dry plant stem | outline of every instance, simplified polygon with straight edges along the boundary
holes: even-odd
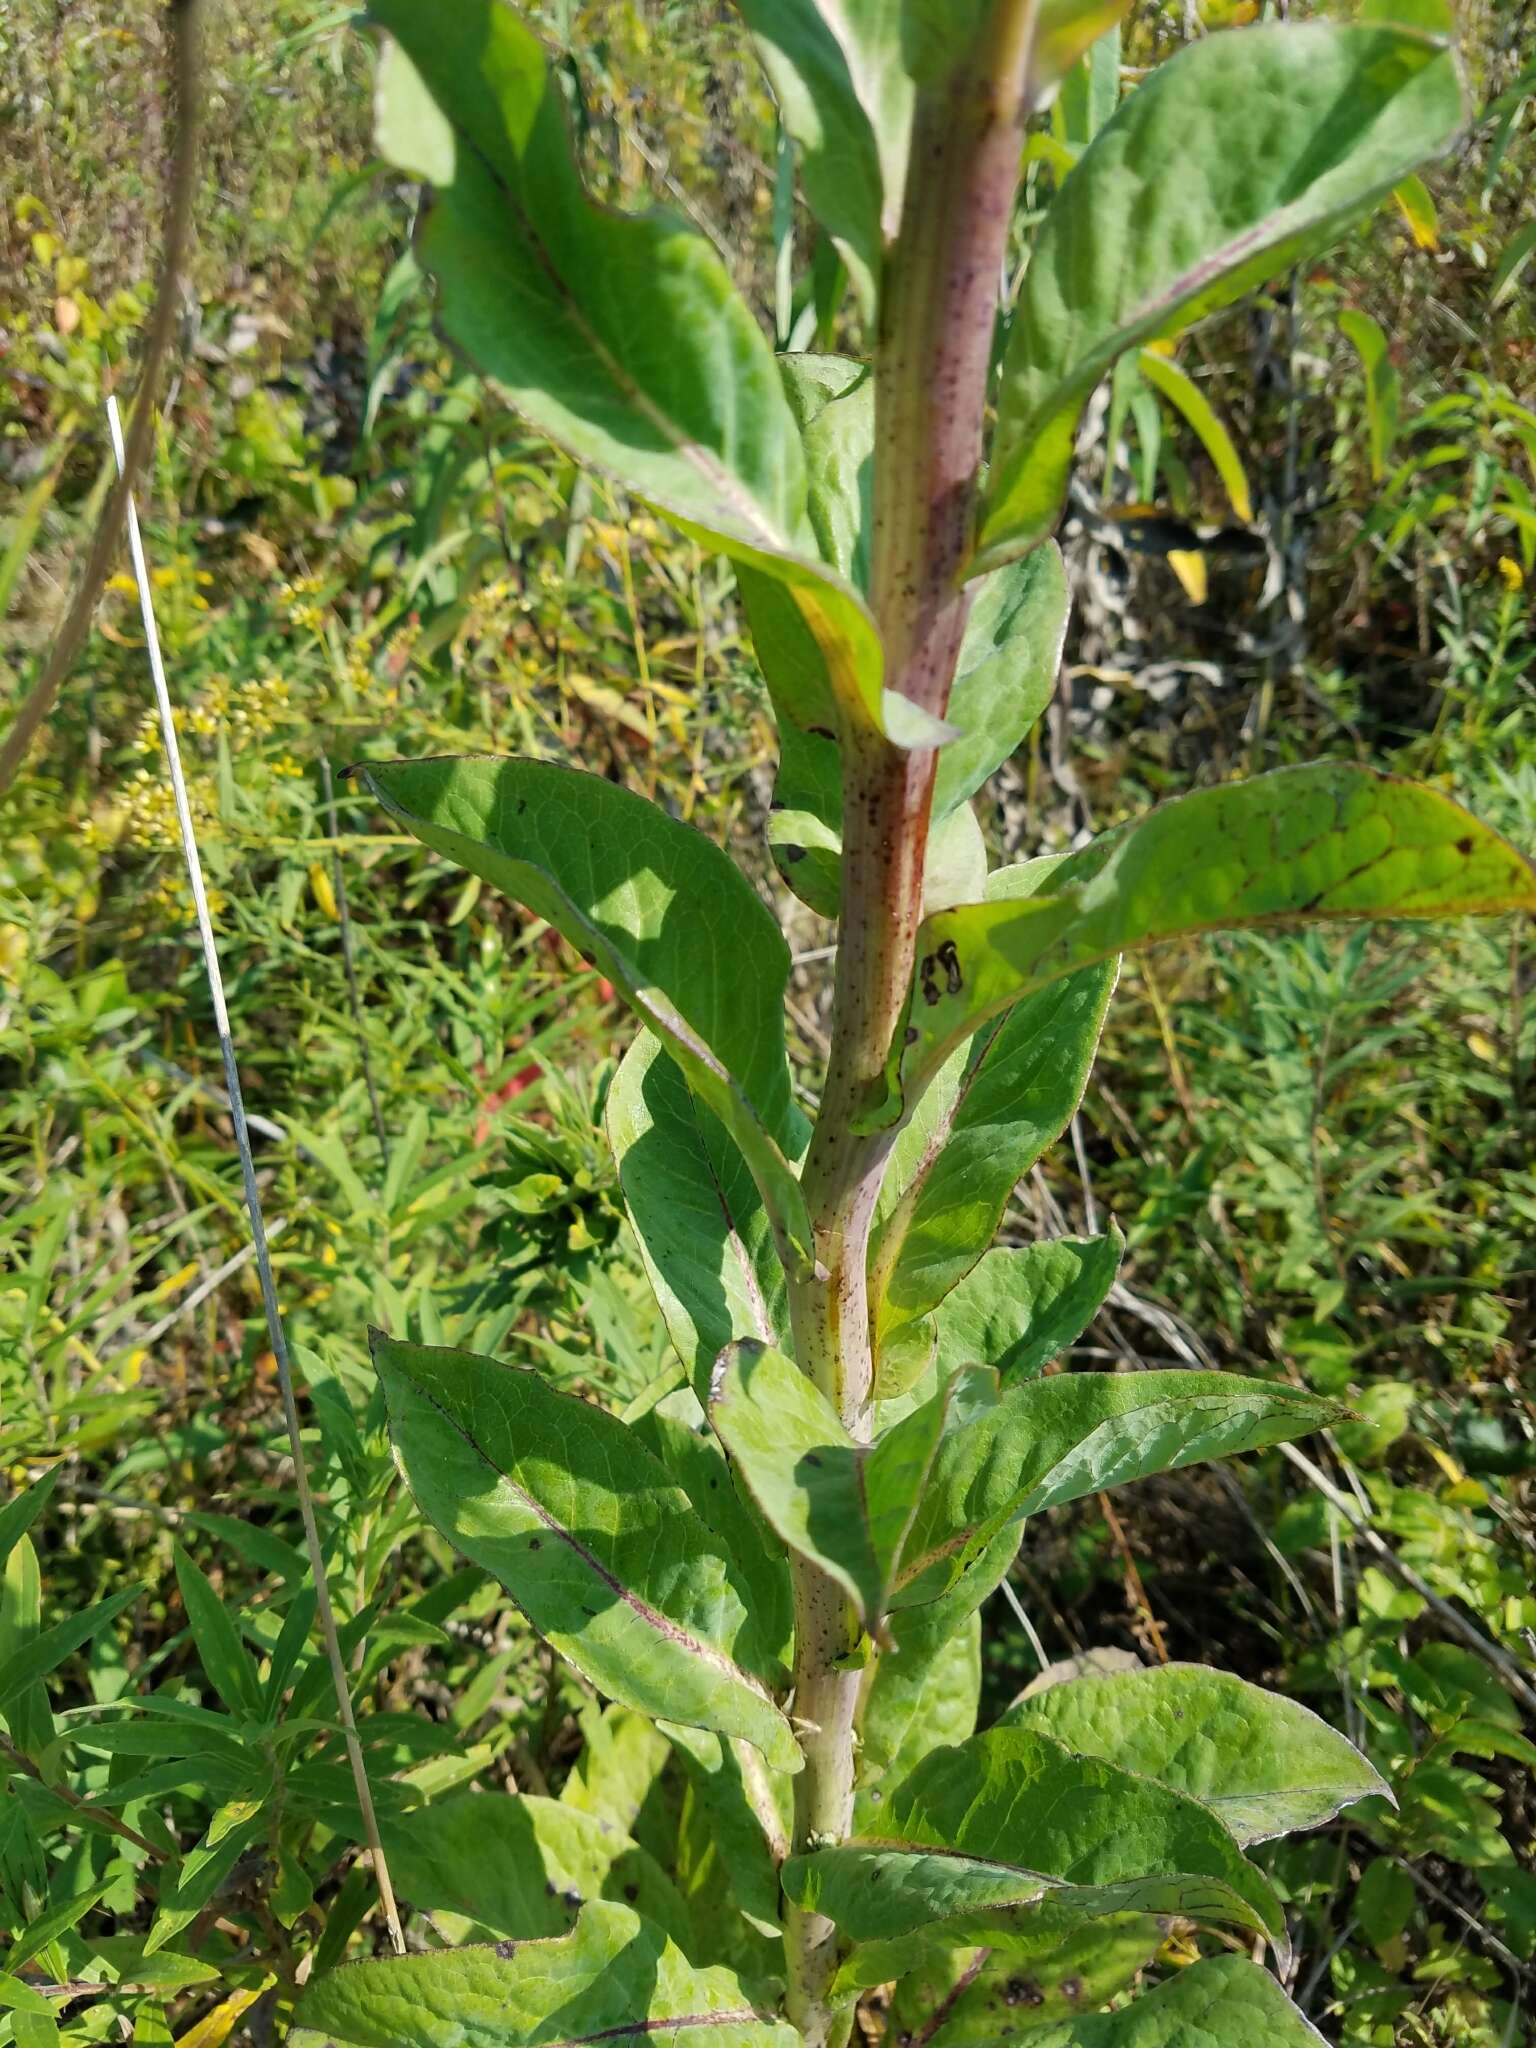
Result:
[[[64,679],[80,656],[120,543],[127,504],[150,450],[156,395],[177,321],[180,279],[192,227],[201,116],[200,0],[170,0],[168,12],[171,27],[177,128],[168,188],[164,235],[156,294],[142,355],[137,393],[121,473],[107,500],[75,595],[49,650],[41,672],[0,745],[0,799],[8,792],[41,726],[51,713]]]
[[[877,417],[872,602],[885,645],[887,685],[936,718],[945,712],[970,599],[962,579],[969,545],[996,311],[1028,102],[1026,59],[1034,18],[1033,0],[996,0],[973,49],[944,88],[920,93],[900,232],[887,257],[875,368]],[[885,1067],[912,984],[936,757],[932,749],[901,750],[877,735],[844,733],[842,894],[831,1047],[820,1113],[803,1176],[817,1259],[813,1272],[790,1289],[797,1355],[857,1439],[868,1437],[873,1374],[866,1275],[870,1227],[894,1132],[861,1133],[856,1127],[883,1092]],[[795,1561],[795,1715],[805,1766],[795,1783],[794,1848],[798,1851],[848,1835],[854,1790],[854,1730],[862,1673],[850,1665],[860,1632],[844,1594],[810,1563]],[[787,1909],[788,2015],[811,2048],[840,2048],[852,2025],[852,2000],[833,2001],[838,1935],[823,1916]]]
[[[316,1596],[316,1612],[332,1676],[338,1713],[388,1934],[395,1954],[406,1951],[353,1714],[349,1682],[341,1652],[303,1450],[302,1434],[280,1306],[278,1301],[242,1090],[191,811],[181,767],[177,733],[161,656],[148,576],[132,495],[123,506],[163,741],[195,911],[241,1168],[245,1198],[271,1348],[276,1361],[282,1406],[294,1464],[295,1484]],[[121,476],[128,475],[116,400],[107,399],[109,429]]]

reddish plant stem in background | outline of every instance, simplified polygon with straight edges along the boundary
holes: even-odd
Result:
[[[996,0],[976,45],[945,87],[919,94],[900,233],[886,261],[876,365],[876,466],[871,600],[885,649],[887,686],[935,718],[945,711],[970,602],[962,579],[969,547],[997,305],[1028,107],[1026,61],[1034,20],[1034,0]],[[877,735],[845,733],[842,895],[830,1052],[821,1108],[803,1176],[817,1267],[790,1290],[797,1354],[856,1438],[868,1438],[873,1380],[867,1281],[869,1233],[894,1130],[862,1135],[855,1126],[884,1095],[886,1065],[912,985],[936,758],[933,748],[903,751]],[[805,1767],[796,1780],[794,1846],[798,1852],[847,1836],[854,1794],[854,1721],[862,1674],[846,1668],[859,1633],[844,1593],[811,1563],[795,1562],[795,1712]],[[824,1916],[790,1908],[786,1924],[789,2016],[811,2048],[840,2048],[852,2024],[853,2000],[832,2000],[839,1937]]]

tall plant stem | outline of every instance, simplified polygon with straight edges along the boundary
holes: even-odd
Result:
[[[1027,62],[1035,0],[995,0],[972,50],[943,86],[919,93],[900,231],[886,259],[876,357],[876,465],[871,600],[884,642],[887,685],[936,718],[945,713],[969,606],[965,575],[996,313],[1028,104]],[[912,985],[936,758],[933,748],[900,749],[878,735],[845,733],[841,908],[829,1062],[820,1113],[803,1175],[817,1258],[813,1273],[791,1288],[798,1361],[826,1392],[855,1438],[868,1437],[873,1383],[866,1270],[870,1229],[895,1130],[859,1131],[884,1089],[886,1065]],[[796,1563],[795,1712],[806,1766],[796,1781],[794,1847],[800,1851],[846,1837],[853,1807],[858,1628],[843,1593],[812,1565]],[[851,2025],[852,2002],[833,1999],[837,1932],[823,1916],[791,1909],[786,1929],[790,2016],[812,2048],[839,2048]]]

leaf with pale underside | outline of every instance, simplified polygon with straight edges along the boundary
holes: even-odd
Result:
[[[796,1772],[802,1759],[787,1722],[762,1685],[737,1660],[737,1645],[748,1633],[747,1606],[730,1560],[682,1491],[618,1418],[579,1397],[560,1393],[537,1373],[464,1352],[397,1343],[375,1332],[372,1354],[387,1396],[395,1454],[422,1512],[469,1560],[498,1577],[536,1630],[600,1691],[621,1704],[751,1741],[781,1770]]]
[[[1056,863],[1043,888],[1021,900],[991,900],[926,919],[919,932],[919,968],[906,1031],[893,1048],[891,1096],[870,1121],[893,1120],[903,1094],[922,1088],[966,1038],[1013,1003],[1092,962],[1180,936],[1306,920],[1419,919],[1536,909],[1536,870],[1527,858],[1443,793],[1345,763],[1320,762],[1182,796]]]
[[[674,2033],[695,2048],[798,2048],[795,2030],[754,2012],[733,1973],[721,1968],[696,1969],[666,1935],[626,1906],[597,1900],[586,1904],[572,1933],[548,1940],[513,1942],[352,1963],[318,1977],[304,1988],[296,2009],[292,2048],[501,2048],[585,2048],[585,2044]]]
[[[1113,1287],[1125,1243],[1117,1229],[1109,1235],[1084,1239],[1062,1238],[1016,1248],[990,1249],[942,1303],[937,1313],[937,1369],[942,1378],[970,1366],[985,1365],[997,1370],[1004,1387],[1034,1378],[1056,1356],[1081,1335]]]
[[[1228,1954],[1205,1958],[1115,2013],[1080,2018],[1052,2026],[1032,2037],[1031,2048],[1229,2048],[1327,2048],[1322,2035],[1310,2024],[1269,1973],[1244,1957]]]
[[[1159,1668],[1078,1679],[1051,1688],[1010,1708],[1003,1723],[1038,1728],[1080,1754],[1094,1755],[1187,1794],[1209,1807],[1242,1845],[1322,1825],[1347,1806],[1370,1796],[1391,1796],[1386,1784],[1354,1745],[1302,1705],[1228,1674],[1198,1666],[1174,1664]]]
[[[583,1901],[597,1897],[630,1904],[682,1948],[689,1946],[689,1920],[685,1904],[663,1869],[627,1835],[593,1815],[549,1797],[476,1792],[458,1794],[386,1820],[381,1827],[392,1880],[401,1899],[419,1912],[455,1915],[479,1930],[524,1941],[567,1933]]]
[[[856,1942],[876,1945],[852,1958],[849,1974],[866,1983],[887,1981],[899,1944],[914,1937],[1005,1948],[1014,1933],[1035,1941],[1045,1930],[1126,1912],[1169,1914],[1283,1937],[1284,1914],[1267,1880],[1242,1854],[1222,1825],[1197,1802],[1022,1728],[1001,1728],[932,1752],[886,1799],[875,1827],[841,1844],[794,1857],[784,1867],[785,1893],[798,1905],[824,1913]]]
[[[627,1208],[669,1335],[700,1399],[707,1398],[710,1373],[721,1350],[743,1336],[787,1346],[789,1326],[785,1278],[761,1195],[739,1147],[716,1115],[690,1090],[677,1063],[668,1057],[654,1034],[643,1030],[622,1059],[609,1089],[604,1119]]]
[[[1155,69],[1099,133],[1057,193],[1034,244],[1004,358],[995,441],[974,566],[979,572],[1037,544],[1054,526],[1066,487],[1077,420],[1091,391],[1125,349],[1173,334],[1331,243],[1345,224],[1451,141],[1464,116],[1454,59],[1442,41],[1395,27],[1315,23],[1229,31],[1198,40]]]
[[[437,282],[440,321],[448,335],[542,433],[661,509],[689,533],[794,584],[851,710],[879,723],[882,654],[874,624],[857,593],[822,560],[807,517],[805,461],[772,350],[710,241],[661,209],[633,216],[594,203],[584,191],[571,154],[562,89],[533,33],[504,0],[378,0],[369,15],[396,39],[380,59],[379,145],[390,161],[435,188],[417,238],[421,263]]]
[[[948,1395],[942,1392],[884,1432],[873,1445],[855,1444],[821,1389],[784,1353],[748,1340],[725,1351],[719,1361],[709,1403],[710,1417],[739,1477],[769,1524],[795,1552],[816,1562],[848,1592],[869,1634],[877,1632],[893,1577],[945,1423]]]
[[[565,765],[519,758],[448,758],[369,764],[363,776],[380,801],[426,845],[498,887],[551,923],[604,974],[680,1065],[691,1087],[724,1124],[747,1159],[790,1256],[808,1247],[809,1227],[797,1178],[787,1163],[803,1146],[803,1120],[793,1103],[784,1041],[783,1000],[789,969],[789,951],[774,919],[726,853],[701,833],[627,790]]]
[[[901,1557],[892,1604],[901,1608],[939,1597],[963,1580],[1003,1530],[1033,1514],[1139,1478],[1288,1441],[1337,1420],[1345,1413],[1337,1404],[1288,1385],[1201,1371],[1163,1370],[1121,1374],[1079,1373],[1026,1382],[997,1395],[991,1375],[977,1372],[962,1380],[952,1400],[955,1425],[942,1440]]]

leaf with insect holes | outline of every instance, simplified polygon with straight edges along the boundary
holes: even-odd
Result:
[[[1066,1127],[1083,1096],[1118,972],[1117,962],[1111,958],[1051,983],[1000,1014],[975,1040],[944,1112],[930,1131],[925,1152],[878,1223],[870,1252],[870,1290],[877,1346],[936,1307],[971,1268],[993,1237],[1015,1187]],[[930,987],[949,987],[949,955],[936,950],[919,980],[921,1003]],[[1002,870],[1000,883],[1026,871]]]
[[[1004,1387],[1033,1379],[1055,1357],[1082,1334],[1115,1283],[1125,1243],[1117,1228],[1108,1235],[1084,1239],[1064,1238],[1023,1246],[989,1249],[942,1303],[937,1313],[937,1369],[941,1377],[981,1364],[996,1370]]]
[[[535,35],[504,0],[378,0],[369,17],[396,38],[379,60],[377,138],[382,156],[435,188],[417,240],[420,260],[438,282],[440,319],[449,336],[541,432],[664,511],[687,532],[794,585],[851,712],[879,725],[882,651],[873,621],[858,594],[821,559],[807,516],[805,460],[772,350],[706,238],[659,209],[633,216],[594,203],[582,187],[568,140],[564,93]]]
[[[943,1391],[883,1432],[873,1445],[855,1444],[820,1388],[784,1353],[749,1340],[730,1347],[719,1360],[709,1402],[709,1415],[738,1475],[768,1523],[794,1552],[815,1562],[844,1588],[859,1610],[865,1630],[874,1635],[947,1417],[948,1395]]]
[[[1043,888],[1024,898],[964,906],[927,919],[919,931],[919,967],[905,1034],[899,1032],[891,1063],[892,1090],[869,1122],[893,1121],[904,1095],[921,1089],[966,1038],[1007,1007],[1077,969],[1120,952],[1195,933],[1289,922],[1441,917],[1536,909],[1536,870],[1524,856],[1441,792],[1342,762],[1321,762],[1179,797],[1058,862]]]
[[[786,1346],[790,1338],[785,1275],[776,1253],[769,1218],[744,1156],[719,1119],[689,1088],[679,1067],[651,1032],[642,1030],[620,1063],[609,1090],[604,1120],[629,1215],[669,1335],[700,1399],[707,1398],[710,1374],[721,1350],[740,1337]]]
[[[629,1903],[682,1948],[690,1941],[688,1911],[671,1880],[650,1855],[620,1830],[573,1806],[546,1796],[464,1792],[389,1819],[381,1829],[393,1882],[400,1897],[421,1913],[451,1912],[493,1934],[524,1940],[566,1934],[585,1900],[599,1897]]]
[[[952,1427],[941,1443],[902,1554],[892,1605],[906,1607],[939,1597],[961,1582],[1002,1531],[1036,1513],[1140,1478],[1289,1441],[1337,1420],[1345,1413],[1336,1403],[1293,1387],[1220,1373],[1171,1369],[1120,1374],[1078,1373],[1014,1385],[999,1395],[990,1373],[969,1374],[955,1391]]]
[[[1390,1789],[1353,1744],[1300,1704],[1220,1671],[1174,1663],[1160,1668],[1080,1678],[1050,1688],[1011,1707],[1001,1724],[1038,1728],[1080,1754],[1096,1756],[1185,1793],[1209,1808],[1242,1845],[1322,1825],[1345,1807],[1370,1796],[1391,1797]]]
[[[1120,105],[1058,190],[1033,247],[1004,356],[996,432],[974,566],[979,572],[1037,544],[1051,531],[1065,493],[1078,417],[1091,391],[1126,349],[1168,336],[1239,297],[1334,240],[1345,224],[1451,141],[1464,116],[1454,57],[1442,41],[1399,27],[1316,23],[1228,31],[1200,39],[1160,66]]]
[[[1032,1942],[1046,1930],[1127,1912],[1173,1914],[1284,1939],[1284,1913],[1267,1879],[1247,1860],[1217,1819],[1195,1801],[1022,1728],[999,1728],[932,1752],[886,1797],[874,1827],[839,1845],[792,1857],[782,1873],[786,1895],[800,1907],[824,1913],[853,1941],[875,1946],[853,1956],[845,1979],[870,1984],[898,1975],[890,1946],[919,1937],[1005,1949],[1015,1933]]]
[[[1099,2008],[1128,1988],[1167,1940],[1166,1923],[1146,1914],[1106,1915],[1070,1928],[1043,1928],[1033,1940],[1016,1934],[1006,1952],[993,1958],[986,1949],[935,1948],[908,1961],[892,1997],[887,2025],[893,2037],[924,2035],[924,2048],[994,2048],[1018,2038],[1032,2046],[1041,2028]]]
[[[1213,2048],[1241,2044],[1241,2048],[1325,2048],[1324,2039],[1287,1996],[1273,1976],[1245,1957],[1229,1954],[1203,1959],[1114,2013],[1075,2019],[1052,2025],[1030,2036],[1030,2048]]]
[[[465,1557],[498,1577],[536,1630],[598,1689],[621,1704],[751,1741],[780,1769],[794,1773],[802,1760],[788,1724],[761,1684],[735,1658],[750,1619],[729,1558],[665,1470],[616,1416],[578,1397],[558,1392],[535,1372],[462,1352],[397,1343],[375,1332],[372,1353],[387,1397],[394,1450],[420,1508]]]
[[[601,970],[683,1069],[690,1085],[727,1128],[746,1157],[787,1247],[807,1248],[810,1229],[797,1179],[786,1161],[803,1147],[803,1121],[791,1098],[782,1013],[790,954],[777,924],[726,852],[644,799],[589,774],[546,761],[469,757],[371,764],[362,773],[371,790],[423,843],[492,883],[548,921]]]
[[[504,1943],[347,1964],[311,1980],[298,1999],[291,2048],[556,2048],[596,2041],[678,2035],[696,2048],[797,2048],[799,2035],[787,2025],[759,2017],[732,1972],[721,1967],[695,1968],[663,1932],[623,1905],[594,1900],[584,1906],[573,1932],[554,1939]]]

